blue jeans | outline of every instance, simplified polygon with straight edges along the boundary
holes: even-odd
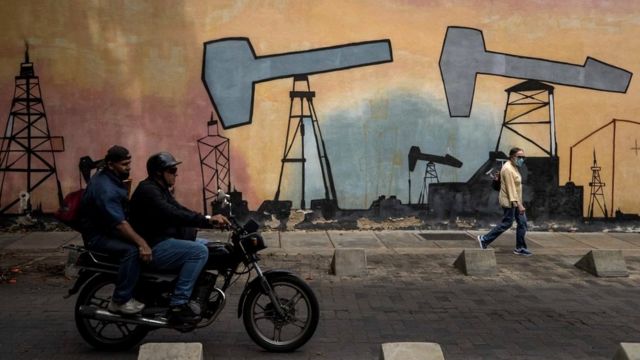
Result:
[[[173,306],[184,304],[188,302],[193,291],[195,283],[207,262],[208,256],[208,249],[202,242],[169,238],[155,245],[152,249],[152,265],[158,269],[167,270],[179,270],[177,282],[172,296],[170,300],[170,305]]]
[[[510,229],[515,219],[517,224],[516,235],[516,248],[527,248],[525,240],[525,236],[527,229],[527,223],[526,214],[520,214],[517,207],[510,208],[503,208],[504,215],[501,223],[495,227],[488,233],[482,237],[484,245],[488,245],[504,232]]]
[[[139,255],[138,246],[125,240],[117,238],[104,236],[96,236],[86,241],[89,249],[115,256],[120,260],[116,282],[112,300],[117,303],[124,303],[130,300],[133,296],[135,287],[139,277],[141,269],[141,263],[139,259]]]

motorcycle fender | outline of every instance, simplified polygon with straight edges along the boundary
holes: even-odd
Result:
[[[72,288],[69,289],[67,295],[66,295],[62,297],[66,299],[74,295],[81,289],[84,284],[97,275],[98,274],[92,271],[80,270],[79,275]]]
[[[250,289],[256,288],[262,292],[260,278],[256,277],[246,286],[241,296],[238,305],[237,316],[239,319],[242,315],[242,309],[248,293]],[[279,269],[275,269],[273,270],[269,270],[262,273],[268,281],[272,276],[282,275],[294,275],[291,271]]]

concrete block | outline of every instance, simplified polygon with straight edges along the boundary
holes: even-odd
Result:
[[[465,249],[457,258],[453,265],[460,270],[466,275],[471,275],[488,276],[495,275],[497,271],[495,254],[493,249]]]
[[[334,275],[341,276],[361,276],[367,274],[367,269],[366,254],[364,249],[356,248],[340,248],[335,250],[331,265],[331,271]]]
[[[395,343],[386,343],[382,344],[379,360],[444,360],[444,355],[439,344],[435,343],[421,342],[399,342]]]
[[[621,343],[616,353],[613,358],[613,360],[640,360],[640,343]]]
[[[577,262],[574,264],[578,268],[599,277],[627,277],[628,273],[625,262],[621,250],[591,250]]]
[[[138,360],[203,360],[203,347],[201,343],[146,343],[141,346],[139,351]]]

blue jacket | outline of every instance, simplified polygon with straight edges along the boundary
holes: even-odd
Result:
[[[117,175],[110,170],[105,168],[96,173],[91,179],[83,195],[79,211],[80,221],[80,228],[84,241],[88,242],[96,236],[118,237],[115,227],[127,219],[128,197],[128,191],[124,184]]]

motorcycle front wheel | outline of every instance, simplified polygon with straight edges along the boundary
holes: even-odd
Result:
[[[83,288],[78,297],[75,308],[75,320],[76,326],[83,339],[97,349],[105,351],[120,351],[127,350],[138,344],[148,333],[149,329],[143,326],[139,325],[93,319],[82,316],[80,309],[81,306],[88,306],[106,310],[111,299],[115,285],[115,278],[110,276],[98,275],[90,280]]]
[[[290,352],[305,344],[314,335],[319,319],[319,307],[315,295],[309,286],[302,280],[295,276],[287,274],[281,274],[273,276],[269,276],[268,281],[278,300],[284,313],[279,315],[269,296],[261,291],[260,287],[255,287],[249,290],[243,309],[243,320],[245,328],[252,340],[265,349],[274,352]]]

